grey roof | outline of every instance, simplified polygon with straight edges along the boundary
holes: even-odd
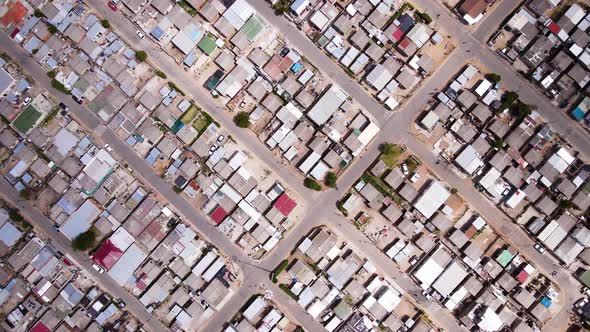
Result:
[[[557,203],[554,202],[550,196],[546,195],[539,201],[535,205],[539,211],[547,215],[551,215],[557,208]]]
[[[386,208],[382,211],[382,213],[386,218],[395,223],[398,219],[402,216],[403,212],[395,203],[392,203]]]
[[[461,248],[467,243],[468,239],[464,232],[458,229],[455,229],[455,231],[453,231],[449,237],[449,240],[455,245],[459,248]]]

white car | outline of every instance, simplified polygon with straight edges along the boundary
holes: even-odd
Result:
[[[109,144],[105,144],[104,147],[108,152],[112,152],[113,150],[110,146]]]
[[[413,183],[417,182],[420,178],[420,175],[417,173],[413,173],[413,174],[410,179],[411,182]]]
[[[541,243],[536,243],[534,246],[534,247],[539,253],[543,254],[545,253],[545,249]]]
[[[583,287],[582,289],[582,293],[586,295],[590,295],[590,288],[588,287]]]
[[[139,38],[143,39],[145,36],[140,30],[137,30],[136,33]]]
[[[23,101],[22,105],[26,105],[30,103],[32,99],[30,96],[27,96]]]
[[[223,135],[219,135],[217,139],[217,143],[221,143],[225,138],[225,136]]]
[[[588,297],[585,297],[581,299],[576,302],[574,306],[579,308],[585,306],[589,301]]]
[[[103,273],[105,272],[104,268],[96,264],[92,264],[92,266],[97,272],[102,274]]]
[[[403,174],[407,176],[409,174],[409,170],[407,164],[405,163],[404,162],[401,166]]]
[[[422,295],[428,299],[426,300],[432,301],[433,298],[432,297],[427,291],[422,291]]]

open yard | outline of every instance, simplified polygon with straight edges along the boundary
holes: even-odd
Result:
[[[43,114],[36,109],[32,105],[28,105],[20,115],[14,120],[13,125],[20,133],[25,134],[29,132],[32,128],[36,126]]]

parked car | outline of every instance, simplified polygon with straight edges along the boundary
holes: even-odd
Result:
[[[217,139],[217,143],[221,143],[225,138],[225,136],[223,135],[219,135]]]
[[[108,152],[112,152],[113,150],[110,146],[109,144],[105,144],[104,147]]]
[[[424,290],[423,292],[422,290],[422,294],[425,298],[426,297],[427,300],[432,301],[433,298],[432,297],[428,292]]]
[[[334,315],[335,314],[331,311],[325,314],[321,317],[323,323],[325,323],[329,321]]]
[[[589,301],[588,297],[584,297],[584,298],[578,300],[574,305],[576,307],[581,308],[579,307],[584,307]]]
[[[212,155],[218,148],[218,146],[214,144],[209,150],[209,154]]]
[[[407,176],[409,174],[409,170],[407,164],[405,163],[404,162],[401,166],[403,174]]]
[[[108,3],[108,7],[112,9],[113,11],[117,11],[118,9],[117,4],[112,1],[109,1]]]
[[[420,175],[417,173],[413,173],[413,174],[410,179],[411,182],[413,183],[417,182],[420,178]]]
[[[67,112],[69,110],[67,106],[62,102],[60,102],[59,105],[59,107],[63,110]]]
[[[534,246],[534,247],[539,253],[543,254],[545,253],[545,249],[543,245],[540,243],[536,243]]]
[[[145,36],[140,30],[137,30],[136,33],[139,38],[143,39]]]
[[[588,287],[583,287],[581,292],[586,295],[590,295],[590,288]]]
[[[104,268],[96,264],[92,264],[92,267],[99,273],[103,273],[105,272]]]
[[[23,106],[29,104],[31,102],[32,98],[30,96],[26,96],[28,97],[24,97],[26,98],[24,99],[22,104]]]

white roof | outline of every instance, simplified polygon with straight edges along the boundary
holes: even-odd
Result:
[[[425,129],[431,130],[436,124],[439,120],[439,118],[437,114],[433,111],[429,111],[423,118],[420,123],[422,124]]]
[[[445,269],[436,263],[434,259],[430,257],[414,274],[414,277],[418,280],[423,284],[430,286],[443,271]]]
[[[564,15],[565,17],[569,18],[571,22],[575,25],[576,25],[584,18],[585,14],[584,9],[576,3],[575,3],[570,6],[570,7],[566,12]]]
[[[491,82],[486,79],[483,80],[483,81],[479,83],[475,91],[477,95],[482,96],[489,90],[492,85],[492,82]]]
[[[471,175],[478,169],[483,166],[483,162],[479,156],[479,155],[472,145],[468,145],[457,157],[455,161],[464,171]]]
[[[129,248],[113,266],[108,272],[108,273],[120,286],[124,286],[132,276],[133,272],[138,268],[147,256],[148,255],[136,245],[132,244]]]
[[[322,125],[330,118],[333,113],[337,111],[340,106],[346,100],[348,96],[342,89],[336,86],[332,86],[316,103],[312,108],[306,115],[317,125]]]
[[[364,146],[368,145],[372,139],[376,136],[380,129],[374,122],[371,122],[359,135],[357,138]]]
[[[545,241],[556,228],[560,226],[559,225],[555,220],[552,220],[537,236],[537,237],[541,242],[545,242]]]
[[[225,266],[225,262],[222,258],[218,257],[214,263],[203,273],[202,277],[205,281],[210,282],[221,269]]]
[[[112,243],[114,245],[122,251],[126,251],[135,241],[134,237],[130,234],[128,232],[124,227],[120,227],[110,236],[110,240]]]
[[[298,16],[300,16],[304,11],[309,4],[311,2],[308,0],[295,0],[290,7],[293,12]]]
[[[316,163],[321,157],[322,156],[315,152],[311,152],[311,153],[303,162],[298,168],[306,175],[309,171]]]
[[[365,79],[374,89],[378,90],[382,90],[385,86],[391,79],[393,76],[382,64],[377,64],[366,77]]]
[[[503,326],[503,323],[500,317],[489,307],[488,307],[485,312],[483,316],[481,321],[478,323],[478,327],[483,331],[490,332],[499,331],[502,326]]]
[[[440,294],[444,297],[449,296],[454,289],[459,285],[468,274],[468,273],[460,264],[455,261],[454,260],[440,276],[433,285],[433,288]]]
[[[316,166],[311,170],[310,175],[319,181],[323,181],[330,168],[329,167],[325,162],[321,161],[316,164]]]
[[[192,273],[197,276],[201,276],[204,271],[210,266],[213,261],[217,259],[218,255],[215,252],[212,251],[208,252],[206,256],[202,258],[192,270]]]
[[[6,246],[11,247],[16,244],[18,240],[21,236],[22,234],[12,223],[8,222],[5,222],[0,229],[0,241],[2,241]]]
[[[263,297],[260,296],[255,299],[248,307],[243,313],[244,318],[245,318],[249,321],[251,321],[261,313],[263,309],[267,306],[267,304]]]
[[[418,200],[415,205],[415,209],[419,211],[421,214],[427,218],[430,218],[451,195],[449,191],[445,188],[437,181],[432,181],[430,185],[426,191],[422,195]]]
[[[492,168],[488,170],[484,176],[479,180],[479,184],[484,188],[487,190],[489,188],[493,185],[494,185],[496,181],[500,178],[501,174],[496,168],[492,167]]]
[[[511,208],[516,208],[520,203],[526,197],[526,193],[520,190],[516,190],[510,197],[506,202],[506,205]]]
[[[555,153],[564,160],[568,165],[572,164],[575,160],[575,157],[566,149],[562,147]]]

